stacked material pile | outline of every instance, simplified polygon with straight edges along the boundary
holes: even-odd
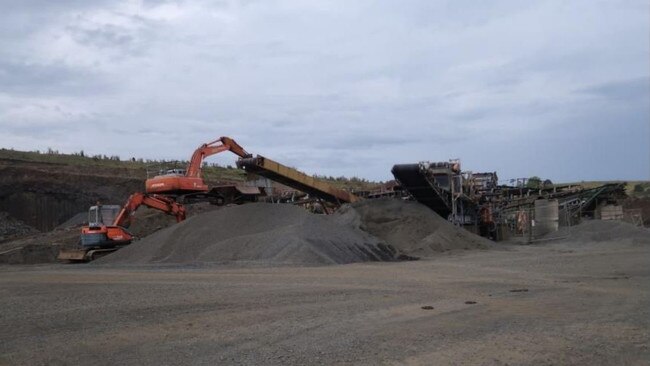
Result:
[[[463,249],[486,249],[493,245],[493,242],[472,233],[460,227],[453,225],[420,203],[387,198],[383,199],[361,201],[342,208],[339,213],[345,216],[363,230],[371,234],[397,250],[400,254],[413,257],[428,257],[444,251]]]
[[[197,215],[181,223],[159,231],[97,262],[117,264],[172,264],[227,263],[313,265],[340,264],[367,261],[392,260],[395,253],[376,238],[348,224],[337,215],[328,216],[312,214],[299,207],[290,205],[257,203],[231,207]]]
[[[310,265],[341,264],[368,261],[389,261],[406,257],[427,257],[443,251],[458,249],[488,248],[490,242],[451,224],[420,204],[389,199],[367,201],[344,207],[334,215],[314,215],[297,206],[259,203],[230,207],[197,215],[181,223],[159,231],[97,262],[108,264],[177,264],[228,263],[264,265],[273,264]]]

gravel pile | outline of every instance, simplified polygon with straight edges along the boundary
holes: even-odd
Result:
[[[33,227],[19,220],[12,217],[6,212],[0,212],[0,240],[12,237],[17,237],[32,234],[40,232]]]
[[[414,257],[429,257],[445,251],[463,249],[486,249],[493,245],[493,242],[454,225],[420,203],[395,199],[378,199],[361,201],[341,208],[338,212],[361,229],[371,234],[397,250],[399,254]]]
[[[626,222],[609,220],[586,220],[576,226],[562,228],[559,232],[553,234],[548,238],[557,237],[576,243],[594,243],[617,241],[615,242],[629,241],[642,244],[650,244],[650,230],[643,227],[638,227]]]
[[[79,227],[83,225],[88,222],[88,216],[89,216],[87,211],[83,211],[85,212],[80,212],[76,214],[61,224],[56,227],[55,226],[55,230],[60,229],[66,229],[70,228]]]
[[[370,200],[344,206],[334,215],[314,215],[297,206],[260,203],[229,207],[214,211],[201,213],[181,223],[158,231],[109,256],[100,259],[95,263],[114,264],[192,264],[211,263],[316,265],[341,264],[369,261],[388,261],[418,257],[428,257],[447,250],[489,248],[491,242],[453,225],[419,203],[390,199]]]
[[[368,261],[384,261],[393,260],[395,251],[376,238],[357,228],[348,221],[346,216],[336,215],[314,215],[297,206],[257,203],[226,208],[197,215],[183,222],[159,231],[115,253],[100,259],[95,263],[116,264],[174,264],[229,263],[313,265],[340,264]]]

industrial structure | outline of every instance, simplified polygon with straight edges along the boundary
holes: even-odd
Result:
[[[350,192],[260,155],[254,157],[230,137],[221,137],[216,140],[199,146],[193,153],[186,169],[167,170],[145,182],[146,193],[133,193],[123,206],[105,205],[92,206],[89,211],[89,224],[82,229],[79,249],[60,251],[59,258],[67,260],[92,260],[95,256],[113,251],[131,242],[133,237],[127,229],[134,212],[143,205],[174,215],[179,222],[186,218],[183,204],[205,201],[218,205],[256,201],[260,195],[272,193],[253,185],[223,185],[208,187],[201,176],[203,161],[206,157],[229,150],[238,156],[237,167],[246,171],[252,180],[262,177],[294,189],[291,201],[310,207],[316,212],[329,213],[331,209],[363,199],[393,197],[418,201],[452,223],[494,240],[501,240],[513,235],[526,236],[530,240],[556,230],[561,225],[570,225],[588,212],[595,216],[596,208],[625,196],[625,184],[609,184],[589,190],[575,185],[560,186],[544,185],[540,188],[499,185],[497,172],[477,173],[462,171],[459,158],[443,162],[424,162],[394,165],[391,171],[396,180],[378,191]],[[608,216],[623,216],[613,206],[598,214]]]
[[[286,166],[265,157],[258,155],[257,157],[251,158],[240,158],[237,162],[238,167],[248,172],[261,176],[303,192],[318,199],[337,204],[350,203],[357,201],[359,197],[347,191],[333,187],[332,185],[326,182],[305,174],[295,169]]]
[[[264,177],[306,193],[320,201],[322,210],[327,214],[328,210],[322,201],[337,205],[354,202],[360,199],[353,194],[334,187],[328,183],[309,176],[299,171],[258,155],[255,158],[230,137],[221,137],[216,140],[199,146],[194,152],[186,169],[173,169],[167,170],[145,182],[146,193],[133,193],[122,207],[115,205],[96,205],[89,208],[89,223],[81,229],[80,246],[74,249],[62,249],[57,257],[62,260],[75,261],[85,261],[94,259],[98,255],[110,253],[132,242],[133,236],[127,229],[131,221],[131,217],[140,206],[144,205],[176,216],[179,222],[185,219],[185,209],[183,204],[204,201],[217,205],[228,203],[242,203],[256,200],[261,191],[256,187],[247,186],[225,185],[209,188],[201,176],[203,161],[206,157],[229,150],[238,156],[237,166],[249,172]]]
[[[511,235],[527,235],[529,240],[555,230],[561,225],[570,225],[585,214],[593,216],[597,207],[604,203],[609,203],[625,197],[625,183],[607,184],[596,188],[586,189],[578,185],[545,185],[541,188],[507,186],[498,184],[498,177],[496,172],[481,173],[461,172],[460,161],[456,159],[445,162],[422,162],[414,164],[401,164],[393,166],[392,173],[403,189],[413,199],[423,204],[453,223],[495,240],[503,239]]]

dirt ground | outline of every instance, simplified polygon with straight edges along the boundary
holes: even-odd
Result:
[[[650,246],[626,241],[585,244],[548,243],[531,246],[511,246],[501,250],[461,252],[413,262],[358,264],[318,267],[234,268],[122,268],[85,265],[0,266],[0,364],[53,365],[174,365],[275,364],[280,365],[329,364],[494,365],[647,365],[650,361]]]

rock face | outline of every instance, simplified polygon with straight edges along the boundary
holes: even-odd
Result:
[[[41,231],[50,231],[78,213],[86,211],[98,201],[113,204],[123,204],[130,194],[143,189],[144,176],[132,176],[133,172],[115,168],[105,168],[100,171],[93,167],[75,166],[60,164],[19,161],[0,159],[0,211],[5,211],[14,217]]]
[[[53,163],[9,159],[0,157],[0,211],[6,211],[13,217],[43,232],[52,230],[81,212],[87,212],[89,207],[98,203],[123,205],[131,193],[144,191],[144,182],[147,177],[145,169],[134,169],[116,166],[102,166]],[[220,183],[206,179],[206,183],[211,186]]]

